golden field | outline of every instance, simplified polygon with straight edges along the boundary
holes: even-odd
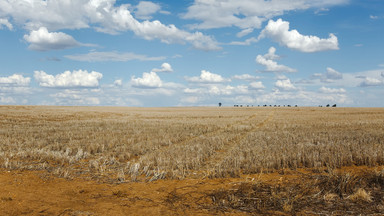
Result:
[[[9,189],[0,190],[2,213],[11,215],[21,213],[25,208],[6,209],[18,199],[23,200],[22,194],[7,195],[18,188],[10,178],[38,181],[51,181],[53,191],[55,182],[67,181],[67,186],[75,183],[77,187],[92,184],[95,192],[100,184],[115,187],[109,194],[115,205],[122,200],[129,202],[130,211],[113,212],[118,215],[139,214],[135,206],[148,209],[145,203],[129,200],[133,196],[126,187],[143,191],[152,187],[152,191],[165,195],[158,198],[156,210],[144,214],[179,214],[178,209],[182,209],[183,214],[199,215],[212,214],[275,214],[280,215],[301,214],[305,215],[330,214],[384,214],[384,168],[384,108],[378,108],[249,107],[237,108],[222,107],[162,108],[84,107],[17,106],[0,106],[0,164],[2,180],[8,183]],[[69,204],[65,207],[42,211],[50,215],[104,215],[112,212],[93,209],[88,205]],[[53,206],[48,203],[40,203],[28,212],[33,215],[40,215],[40,208]],[[179,191],[190,183],[194,185],[191,190]],[[33,184],[34,189],[49,191],[49,187],[38,189],[40,184]],[[46,193],[56,197],[61,195],[51,191]],[[150,200],[156,200],[150,195],[144,195]],[[83,191],[92,192],[92,187]],[[87,200],[84,196],[78,200]]]

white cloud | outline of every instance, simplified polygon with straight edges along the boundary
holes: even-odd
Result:
[[[322,93],[329,94],[342,94],[346,93],[346,90],[342,88],[338,89],[334,88],[328,88],[323,86],[318,90]]]
[[[258,39],[254,37],[250,37],[252,38],[249,38],[244,41],[233,41],[228,44],[230,45],[234,45],[247,46],[251,45],[253,43],[258,42]]]
[[[40,27],[39,29],[35,31],[31,31],[29,35],[24,35],[24,39],[30,44],[28,48],[32,50],[43,51],[53,50],[66,49],[74,47],[79,46],[82,44],[78,42],[71,36],[61,32],[48,32],[47,28],[43,27]]]
[[[89,92],[88,89],[78,90],[71,90],[67,89],[65,90],[57,93],[51,94],[49,95],[55,99],[55,104],[62,105],[99,105],[101,102],[99,98],[92,95],[92,92]]]
[[[235,35],[240,38],[241,37],[243,37],[253,32],[254,29],[252,28],[248,28],[244,29],[240,32]]]
[[[202,91],[204,92],[206,92],[210,95],[226,95],[243,94],[247,94],[248,92],[248,87],[245,85],[234,86],[228,85],[211,85],[206,87],[208,87],[208,89]]]
[[[276,87],[281,90],[288,91],[297,90],[297,88],[291,83],[290,79],[286,79],[284,80],[277,80],[275,84],[275,88]]]
[[[187,12],[182,17],[186,19],[192,19],[201,21],[202,22],[190,26],[194,28],[205,29],[226,27],[235,26],[242,29],[255,28],[260,28],[262,23],[266,20],[278,16],[283,15],[285,12],[298,10],[302,10],[310,8],[321,8],[348,3],[349,0],[324,0],[320,1],[306,0],[289,0],[291,1],[280,0],[269,1],[261,0],[195,0],[193,4],[189,7]]]
[[[16,102],[16,100],[14,98],[10,97],[5,97],[0,95],[0,103],[3,104],[15,104]]]
[[[217,84],[208,84],[210,85],[205,85],[201,86],[198,88],[186,88],[182,91],[186,94],[199,96],[200,100],[204,95],[209,97],[214,96],[219,96],[243,94],[248,94],[249,92],[248,86],[244,85],[233,86],[229,85]]]
[[[97,29],[97,30],[108,33],[115,33],[129,30],[134,32],[134,34],[141,37],[146,40],[150,40],[159,39],[162,43],[172,44],[176,43],[183,44],[186,42],[190,43],[194,48],[202,50],[219,50],[221,49],[216,42],[213,37],[205,35],[200,32],[196,32],[192,33],[178,29],[174,24],[168,25],[163,25],[159,20],[150,21],[146,20],[142,22],[137,21],[139,20],[134,19],[127,7],[127,5],[122,5],[118,8],[108,8],[109,12],[112,13],[112,16],[105,16],[99,17],[98,22],[101,22],[103,27]]]
[[[314,12],[316,15],[324,15],[327,13],[325,12],[329,12],[330,9],[328,8],[320,8]]]
[[[326,69],[327,71],[325,75],[327,79],[335,80],[342,79],[343,77],[342,73],[339,72],[332,68],[328,67]]]
[[[232,76],[232,79],[241,80],[249,81],[253,81],[261,78],[259,77],[253,76],[249,74],[244,74],[240,75],[236,75]]]
[[[370,14],[369,18],[375,20],[375,19],[379,19],[379,16],[371,15]]]
[[[145,71],[142,78],[135,78],[134,75],[131,79],[132,86],[138,88],[157,88],[162,87],[163,84],[159,76],[154,72],[146,73]]]
[[[165,59],[166,58],[162,56],[156,57],[149,57],[145,55],[138,54],[127,52],[123,53],[114,51],[110,52],[97,52],[93,51],[86,54],[81,54],[69,55],[63,56],[65,57],[72,60],[79,61],[98,62],[105,61],[113,61],[122,62],[134,60],[147,61],[157,61]]]
[[[162,64],[160,70],[159,68],[155,68],[151,70],[154,72],[173,72],[173,70],[170,64],[168,63],[164,63]]]
[[[311,76],[311,79],[319,79],[321,82],[326,83],[332,83],[336,81],[334,80],[339,80],[343,79],[343,74],[339,72],[332,68],[328,67],[326,69],[326,73],[322,74],[323,73],[316,73]]]
[[[9,30],[13,30],[13,25],[7,20],[9,19],[0,18],[0,29],[4,28],[1,26],[6,26]]]
[[[222,75],[212,73],[208,71],[202,69],[201,74],[199,77],[190,77],[185,79],[190,82],[203,83],[221,83],[226,82],[231,80],[227,79],[226,79],[221,76]]]
[[[316,106],[321,104],[336,103],[340,103],[344,104],[347,103],[351,103],[351,101],[346,94],[331,94],[327,93],[327,94],[317,92],[305,91],[282,91],[276,90],[276,91],[261,95],[257,97],[255,102],[262,104],[277,104],[286,105],[291,104],[289,105],[297,104],[300,106]]]
[[[140,19],[151,19],[153,14],[157,13],[161,8],[162,7],[158,4],[148,1],[140,1],[138,5],[136,7],[135,16]]]
[[[115,87],[116,86],[122,86],[122,80],[120,79],[116,80],[114,82]]]
[[[68,71],[63,72],[65,73],[57,74],[56,76],[50,75],[42,71],[34,71],[34,77],[41,87],[46,87],[61,88],[84,87],[99,87],[99,81],[103,76],[101,73],[93,71],[89,73],[85,70],[76,70],[72,72]]]
[[[366,77],[360,84],[361,87],[379,86],[383,85],[384,83],[384,82],[376,78],[368,77]]]
[[[279,56],[275,54],[276,50],[274,47],[270,47],[268,53],[263,56],[262,55],[258,55],[255,60],[257,63],[266,67],[265,72],[297,72],[297,70],[284,65],[280,65],[275,61],[274,60],[279,58]]]
[[[92,28],[97,31],[112,34],[116,34],[120,32],[131,31],[136,35],[146,40],[152,40],[157,39],[164,43],[171,44],[177,43],[181,44],[190,43],[195,49],[208,50],[217,50],[221,49],[213,37],[205,35],[199,31],[193,33],[179,29],[174,25],[163,25],[159,20],[150,21],[146,20],[141,22],[134,18],[129,9],[133,7],[128,4],[123,4],[117,5],[115,0],[88,0],[74,1],[60,0],[54,1],[37,0],[33,1],[1,1],[0,14],[11,17],[13,21],[19,24],[29,30],[34,31],[43,27],[52,31],[62,29],[73,29]],[[68,37],[61,35],[61,46],[53,46],[57,48],[72,46],[76,45],[75,41]],[[45,46],[41,47],[37,44],[35,48],[45,50]]]
[[[200,99],[199,97],[195,96],[191,96],[189,97],[185,97],[181,99],[182,104],[183,103],[187,103],[192,104],[197,103]]]
[[[17,74],[13,74],[13,75],[6,77],[0,77],[0,86],[25,86],[29,85],[31,78],[29,77],[25,77],[21,75]]]
[[[316,52],[330,50],[339,50],[338,43],[338,39],[334,34],[330,34],[328,39],[322,39],[316,36],[309,35],[311,36],[302,35],[296,30],[289,30],[289,22],[278,19],[277,21],[269,20],[268,24],[262,31],[259,36],[259,39],[267,37],[279,43],[280,45],[285,46],[291,49],[297,50],[303,52]]]
[[[265,87],[262,83],[261,81],[256,81],[258,82],[251,82],[249,85],[251,89],[258,89],[256,90],[264,89]]]

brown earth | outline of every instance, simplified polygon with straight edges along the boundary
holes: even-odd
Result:
[[[346,199],[332,198],[331,202],[323,200],[323,196],[316,200],[317,189],[326,175],[318,170],[283,170],[279,172],[244,176],[240,178],[167,180],[160,180],[152,182],[130,182],[118,184],[105,183],[79,178],[69,180],[52,176],[43,171],[0,170],[0,215],[225,215],[357,215],[363,213],[363,215],[384,215],[383,188],[376,184],[371,187],[373,201],[367,201],[351,202]],[[347,183],[352,189],[355,185],[362,186],[364,175],[371,171],[383,170],[384,167],[369,168],[365,167],[348,167],[338,171],[357,177]],[[264,207],[259,209],[244,204],[244,199],[246,195],[263,202]],[[279,206],[277,205],[284,200],[290,201],[289,205]],[[364,183],[365,188],[371,186]],[[297,201],[304,204],[298,206]],[[334,182],[336,186],[341,182]],[[298,207],[293,210],[294,204]],[[313,190],[314,194],[307,192]],[[272,208],[266,207],[271,204]]]
[[[230,179],[198,180],[194,179],[190,180],[161,180],[149,183],[138,182],[117,184],[110,184],[80,179],[66,180],[66,179],[48,176],[44,172],[36,171],[3,171],[0,172],[0,215],[199,215],[216,214],[217,212],[201,208],[201,205],[207,205],[210,201],[206,194],[209,191],[216,189],[230,187],[234,180]],[[241,213],[233,212],[233,215],[242,215]]]

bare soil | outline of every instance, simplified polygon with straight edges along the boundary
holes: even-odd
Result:
[[[331,178],[326,170],[283,170],[273,173],[242,176],[241,178],[192,179],[176,180],[160,180],[152,182],[130,182],[117,184],[105,183],[79,178],[70,180],[53,176],[44,171],[17,171],[0,170],[0,215],[384,215],[384,178],[371,174],[383,169],[383,167],[370,168],[366,167],[346,167],[338,170],[338,174]],[[372,200],[359,200],[351,201],[347,196],[362,187],[368,190]],[[336,193],[335,197],[325,198],[329,194]],[[345,176],[352,176],[346,180]]]

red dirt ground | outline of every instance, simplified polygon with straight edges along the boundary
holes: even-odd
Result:
[[[161,180],[149,183],[142,183],[138,182],[118,184],[110,184],[80,179],[68,180],[62,178],[48,177],[43,172],[37,171],[8,171],[2,170],[0,173],[0,215],[206,215],[219,213],[211,210],[201,209],[200,204],[209,204],[210,200],[204,193],[212,190],[233,186],[233,179],[195,180]],[[240,212],[229,212],[228,215],[245,215]]]
[[[105,183],[79,178],[75,178],[71,180],[55,177],[44,171],[22,171],[18,170],[8,171],[0,168],[0,215],[118,215],[225,215],[248,215],[244,212],[227,208],[219,208],[213,204],[212,193],[216,191],[235,191],[242,183],[261,182],[272,187],[297,183],[302,185],[306,183],[303,176],[316,175],[320,174],[310,170],[300,169],[296,171],[289,170],[266,174],[257,174],[240,178],[206,179],[162,180],[151,182],[130,182],[118,184]],[[369,168],[365,167],[346,167],[341,171],[359,175],[369,169],[383,169],[384,167]],[[288,213],[283,211],[269,211],[264,213],[279,215],[291,215],[292,212]],[[373,212],[384,212],[384,208]],[[331,204],[331,208],[339,208]],[[298,215],[306,215],[306,211],[302,213]],[[316,213],[316,204],[313,209]],[[370,203],[363,204],[364,207]]]

